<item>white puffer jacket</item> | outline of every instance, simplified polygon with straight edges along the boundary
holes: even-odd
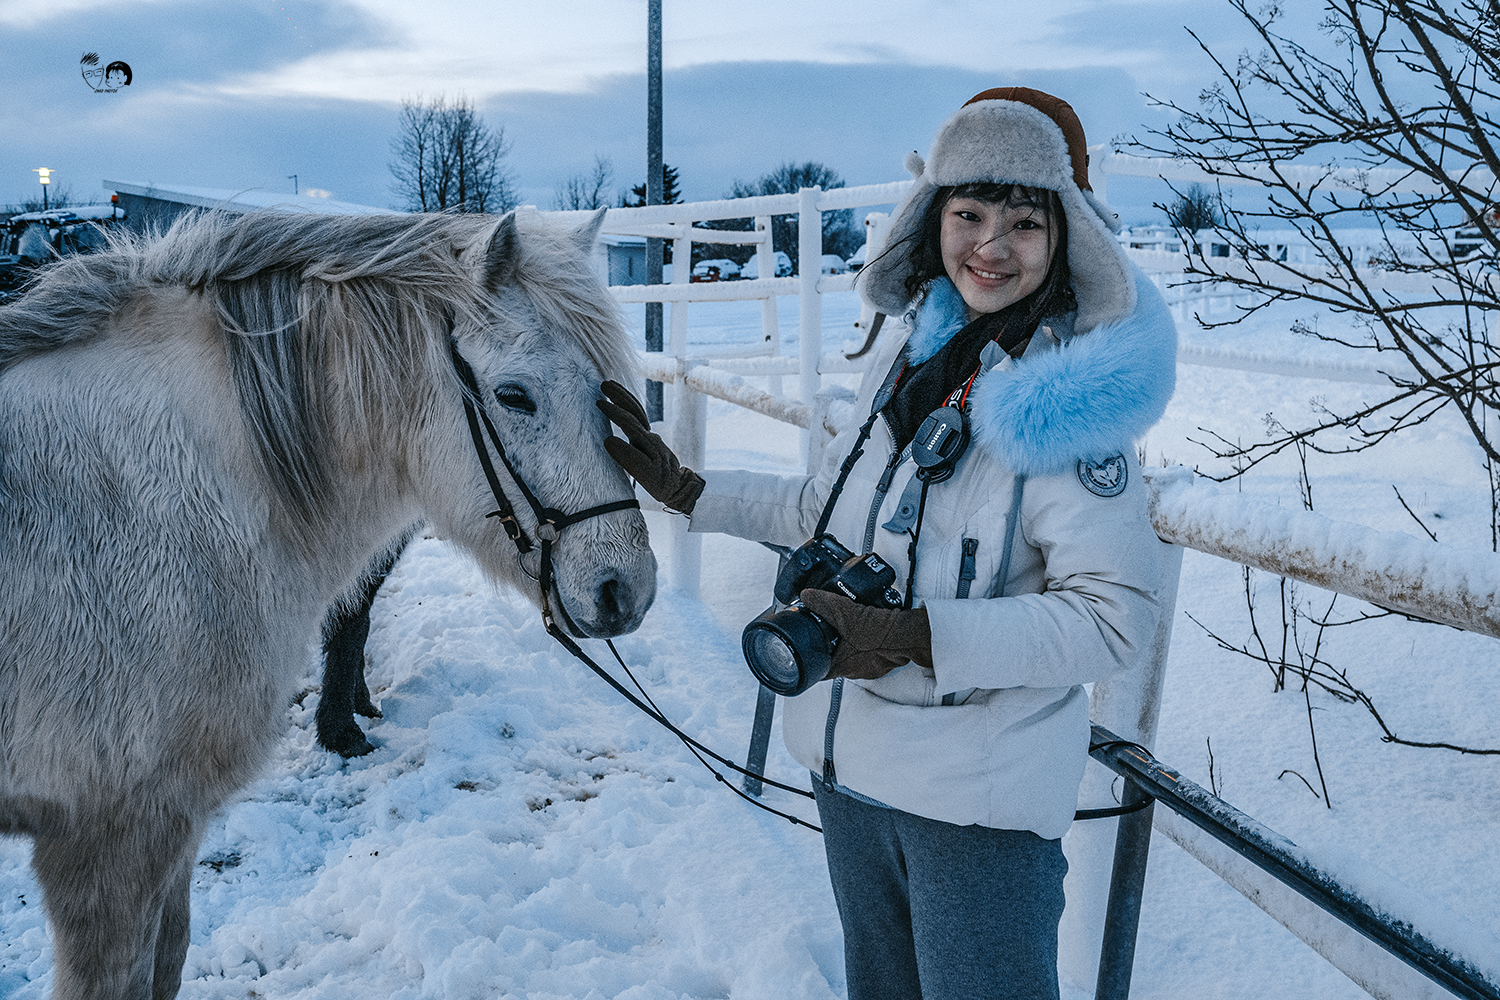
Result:
[[[933,636],[933,670],[909,663],[874,681],[824,682],[785,703],[784,731],[788,749],[799,762],[850,791],[896,808],[943,821],[1031,831],[1051,840],[1065,833],[1074,813],[1089,737],[1085,684],[1131,665],[1148,647],[1161,612],[1165,546],[1150,527],[1134,443],[1161,415],[1174,386],[1176,332],[1158,292],[1136,271],[1130,314],[1074,336],[1062,322],[1039,331],[1019,361],[1002,356],[976,380],[969,404],[974,441],[951,480],[930,487],[921,529],[913,603],[926,606]],[[816,477],[781,477],[746,472],[709,471],[690,528],[795,546],[810,537],[856,432],[850,429],[833,440],[826,467]],[[883,494],[878,489],[894,445],[884,421],[878,420],[836,506],[828,530],[857,553],[874,523],[871,547],[907,578],[909,537],[885,529],[916,466],[902,461]],[[874,359],[859,393],[860,412],[866,412],[908,336],[912,362],[929,357],[964,324],[957,292],[929,295],[913,330],[895,331]],[[973,551],[974,577],[965,600],[958,598],[966,542]],[[1012,538],[1008,569],[1000,579],[1008,538]]]

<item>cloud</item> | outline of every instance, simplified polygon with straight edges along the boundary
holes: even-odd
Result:
[[[761,0],[753,6],[722,0],[666,3],[663,21],[663,59],[667,70],[735,62],[781,61],[832,64],[910,63],[986,71],[1054,70],[1103,66],[1137,69],[1162,62],[1167,55],[1160,32],[1131,31],[1132,43],[1096,42],[1096,33],[1111,25],[1149,24],[1165,10],[1187,17],[1197,4],[1086,0],[1054,0],[1043,13],[1029,0],[829,0],[811,5],[803,0]],[[603,79],[644,69],[647,24],[643,5],[607,0],[575,0],[562,8],[514,1],[483,4],[446,0],[414,4],[406,0],[352,0],[361,21],[382,25],[381,42],[320,51],[222,83],[226,93],[261,96],[300,96],[393,102],[412,94],[463,91],[478,99],[518,92],[588,93]],[[1083,36],[1070,29],[1084,23],[1092,30]]]
[[[621,0],[581,0],[560,8],[508,0],[488,4],[455,0],[227,0],[211,5],[183,0],[0,0],[0,136],[0,203],[35,192],[35,166],[57,167],[61,183],[92,194],[101,177],[291,191],[290,175],[341,200],[389,205],[388,145],[402,97],[466,92],[514,144],[509,163],[524,200],[549,208],[557,181],[591,166],[595,153],[611,158],[621,188],[644,179],[645,5]],[[1028,0],[854,0],[742,2],[667,0],[664,28],[667,160],[679,168],[688,198],[711,198],[788,160],[819,159],[856,184],[899,179],[902,153],[927,147],[938,124],[965,98],[988,86],[1021,83],[1057,92],[1073,102],[1094,142],[1159,120],[1138,95],[1142,89],[1191,97],[1213,74],[1180,27],[1191,22],[1233,51],[1244,45],[1216,6],[1178,0],[1057,0],[1040,14]],[[94,94],[78,74],[78,57],[84,50],[131,63],[136,78],[118,94]]]

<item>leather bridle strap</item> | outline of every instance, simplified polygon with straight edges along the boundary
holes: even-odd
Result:
[[[462,387],[465,415],[479,460],[498,507],[486,517],[497,516],[521,555],[535,547],[515,517],[515,511],[503,489],[486,447],[486,435],[516,486],[537,518],[535,533],[540,544],[539,587],[544,628],[550,636],[627,699],[632,704],[683,741],[695,755],[703,754],[724,766],[754,778],[768,785],[810,798],[812,793],[781,783],[736,764],[714,752],[678,728],[653,705],[642,701],[586,654],[555,620],[550,599],[553,583],[552,548],[563,528],[602,514],[640,507],[639,501],[633,498],[605,503],[568,515],[541,504],[516,472],[483,405],[473,369],[460,354],[455,340],[450,342],[453,365]],[[724,776],[699,756],[699,760],[727,787],[756,806],[792,822],[821,832],[820,828],[793,815],[767,806],[727,781]],[[557,609],[569,626],[573,626],[563,606]],[[620,664],[630,674],[612,643],[608,643]]]
[[[462,388],[465,414],[477,455],[497,505],[486,517],[498,517],[506,533],[521,554],[529,553],[534,546],[516,517],[515,510],[504,490],[489,454],[486,438],[536,518],[535,534],[543,547],[543,571],[550,579],[550,547],[564,528],[590,518],[622,510],[639,508],[639,501],[633,497],[601,504],[570,514],[542,505],[516,471],[484,406],[473,369],[459,352],[456,341],[449,341],[452,361]]]

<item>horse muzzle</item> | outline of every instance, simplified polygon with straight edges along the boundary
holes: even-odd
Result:
[[[577,638],[609,638],[633,632],[639,625],[654,601],[656,590],[656,561],[649,547],[633,565],[604,567],[591,576],[586,586],[555,586],[554,593],[560,618],[569,632]]]

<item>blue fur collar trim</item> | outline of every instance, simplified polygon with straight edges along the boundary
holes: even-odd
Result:
[[[1032,349],[1022,358],[982,373],[970,394],[971,425],[976,443],[1022,475],[1053,475],[1069,470],[1081,459],[1101,460],[1128,451],[1162,415],[1175,389],[1177,337],[1173,319],[1153,283],[1132,265],[1137,295],[1136,310],[1128,317],[1075,336],[1054,347]],[[920,338],[925,311],[936,296],[930,293],[918,317],[912,344]],[[954,334],[950,330],[933,351]]]
[[[915,365],[930,359],[960,331],[967,325],[967,308],[961,296],[949,278],[940,276],[929,283],[913,324],[914,329],[908,341],[908,363]]]

